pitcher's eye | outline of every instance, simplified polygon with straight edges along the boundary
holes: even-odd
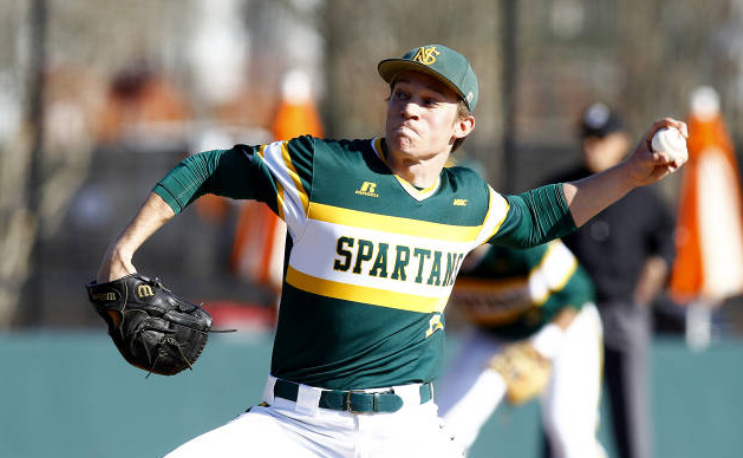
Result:
[[[407,93],[401,90],[397,90],[393,92],[393,99],[398,100],[405,100],[407,97]]]

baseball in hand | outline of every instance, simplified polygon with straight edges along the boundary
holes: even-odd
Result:
[[[651,142],[652,151],[666,153],[672,161],[682,160],[684,161],[688,159],[688,152],[685,139],[679,130],[673,127],[665,127],[658,130],[654,135]]]

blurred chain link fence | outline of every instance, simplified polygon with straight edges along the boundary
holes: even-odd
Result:
[[[594,100],[604,100],[622,111],[635,138],[658,116],[685,117],[690,91],[701,84],[714,86],[721,95],[723,113],[734,135],[743,128],[743,0],[657,0],[428,0],[359,2],[348,0],[196,0],[182,1],[0,0],[0,277],[0,328],[31,325],[72,326],[88,323],[82,284],[94,275],[106,246],[159,177],[188,151],[227,147],[229,143],[267,140],[284,73],[298,67],[307,73],[329,137],[357,137],[383,134],[386,87],[376,73],[376,61],[424,43],[443,43],[468,55],[482,84],[475,133],[458,156],[479,162],[494,185],[520,191],[578,157],[575,125],[581,109]],[[143,265],[169,272],[176,284],[200,284],[202,296],[251,295],[252,286],[229,278],[223,256],[234,221],[208,222],[191,215],[167,229],[169,235],[143,247]],[[662,189],[672,202],[678,183],[669,179]],[[40,110],[34,110],[32,101],[41,96]],[[183,243],[196,248],[184,254]]]

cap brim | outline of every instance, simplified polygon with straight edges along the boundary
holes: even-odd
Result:
[[[442,82],[453,91],[461,98],[465,100],[464,94],[457,88],[455,84],[436,71],[428,66],[418,62],[404,59],[394,58],[381,61],[378,65],[378,73],[387,83],[391,84],[399,74],[405,71],[417,71],[431,76]]]

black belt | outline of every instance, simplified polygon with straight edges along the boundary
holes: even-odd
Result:
[[[358,413],[383,412],[397,412],[403,405],[403,399],[392,390],[381,392],[345,391],[339,390],[322,390],[318,406],[321,408]],[[287,380],[277,379],[274,388],[274,396],[293,401],[297,400],[299,388],[299,384]],[[420,404],[426,403],[432,399],[432,387],[430,382],[420,385]]]

